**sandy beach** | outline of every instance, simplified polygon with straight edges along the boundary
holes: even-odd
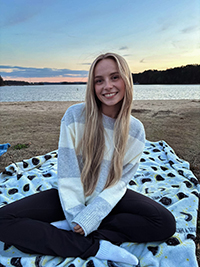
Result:
[[[0,122],[1,131],[0,144],[9,143],[12,145],[5,154],[0,157],[0,172],[12,162],[16,162],[36,156],[45,154],[58,148],[58,144],[60,125],[60,121],[67,108],[78,102],[71,102],[1,102],[0,107],[1,124]],[[189,162],[191,169],[200,182],[200,164],[199,160],[200,156],[200,100],[138,100],[133,102],[132,111],[132,115],[141,120],[145,126],[146,134],[146,138],[151,141],[155,141],[164,140],[171,146],[179,157]],[[200,258],[200,233],[198,233],[197,242],[197,253],[198,261]],[[27,148],[17,150],[13,148],[18,144],[27,144]]]

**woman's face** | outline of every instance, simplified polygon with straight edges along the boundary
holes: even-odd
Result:
[[[102,113],[108,116],[113,118],[117,117],[118,114],[121,107],[122,103],[125,93],[125,84],[121,76],[120,75],[117,64],[113,59],[108,58],[106,59],[100,60],[96,65],[94,71],[94,86],[96,95],[99,100],[100,100],[101,104]]]

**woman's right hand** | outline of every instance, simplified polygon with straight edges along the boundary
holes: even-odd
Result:
[[[79,233],[79,234],[84,235],[85,233],[81,226],[77,224],[74,228],[74,232]]]

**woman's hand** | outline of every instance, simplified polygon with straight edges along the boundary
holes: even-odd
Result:
[[[84,231],[81,226],[77,224],[74,228],[74,232],[78,233],[82,235],[86,234],[84,232]]]

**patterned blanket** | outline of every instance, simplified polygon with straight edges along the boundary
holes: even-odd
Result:
[[[195,242],[198,204],[200,189],[198,182],[189,168],[189,163],[178,158],[170,146],[163,141],[155,142],[146,141],[145,149],[141,161],[139,169],[129,184],[129,188],[144,194],[165,206],[174,214],[177,224],[176,234],[164,242],[154,242],[142,244],[132,243],[123,243],[121,246],[138,257],[140,261],[140,267],[153,267],[198,267],[195,254]],[[0,204],[1,206],[31,194],[57,186],[57,150],[44,155],[40,156],[9,165],[4,172],[0,174]],[[55,266],[63,266],[78,267],[82,266],[89,267],[107,267],[125,266],[119,263],[108,261],[101,261],[93,257],[88,258],[86,261],[79,258],[66,258],[26,254],[21,252],[12,246],[7,247],[0,241],[0,266],[29,266],[27,267],[35,266],[39,267],[44,266],[50,267]]]

